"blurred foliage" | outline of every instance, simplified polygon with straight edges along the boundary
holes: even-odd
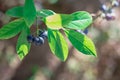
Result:
[[[99,18],[94,22],[92,26],[88,28],[89,31],[87,35],[94,40],[95,43],[97,48],[98,57],[96,58],[88,56],[81,54],[71,47],[71,44],[69,44],[70,51],[70,55],[66,62],[64,63],[61,62],[52,55],[49,50],[48,44],[39,47],[33,46],[31,51],[29,55],[21,62],[19,60],[14,48],[15,46],[16,37],[13,38],[8,41],[9,40],[1,41],[0,42],[0,80],[24,80],[28,79],[41,80],[120,80],[120,36],[119,38],[120,32],[120,7],[116,8],[114,8],[116,19],[113,21],[107,21],[100,18]],[[60,12],[70,13],[79,10],[86,10],[92,12],[98,11],[100,4],[110,0],[100,0],[100,2],[97,1],[99,0],[90,0],[92,1],[84,0],[59,0],[58,2],[51,5],[49,2],[49,4],[45,2],[43,6],[41,4],[42,8],[46,8],[54,10]],[[17,0],[18,2],[17,4],[16,0],[10,0],[12,1],[5,0],[0,0],[0,4],[2,2],[0,5],[0,27],[4,24],[6,24],[11,19],[5,15],[3,11],[5,11],[9,8],[13,6],[11,3],[15,5],[19,5],[24,2],[22,1],[24,0]],[[43,0],[36,0],[38,6],[43,2],[45,1]],[[34,65],[38,65],[34,71]],[[8,7],[8,3],[9,1],[10,3],[10,7]],[[40,26],[44,26],[43,24]],[[6,5],[5,1],[7,2]],[[12,78],[10,77],[13,76]]]

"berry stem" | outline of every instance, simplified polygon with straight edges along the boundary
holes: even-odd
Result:
[[[36,30],[37,33],[37,37],[39,34],[39,27],[38,22],[38,18],[36,16],[36,25],[37,31]]]

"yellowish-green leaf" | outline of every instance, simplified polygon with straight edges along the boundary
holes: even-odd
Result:
[[[46,22],[47,27],[51,29],[61,29],[62,27],[62,20],[60,14],[56,14],[46,17],[45,24]]]
[[[92,23],[92,17],[88,12],[82,11],[77,11],[79,12],[75,12],[71,14],[56,14],[46,17],[45,22],[48,28],[53,29],[60,29],[65,28],[77,30],[85,29],[87,27]]]
[[[53,54],[57,56],[60,60],[65,61],[67,59],[68,55],[68,47],[66,42],[64,38],[61,33],[57,30],[52,30],[48,29],[48,40],[50,48]]]
[[[96,51],[94,44],[90,38],[89,38],[85,35],[81,33],[77,32],[73,30],[67,30],[65,31],[68,38],[74,47],[78,50],[84,54],[97,56]]]
[[[16,48],[18,55],[19,56],[21,60],[27,55],[30,49],[31,44],[27,41],[27,37],[30,33],[30,31],[27,27],[27,25],[21,33],[18,39],[18,40]]]
[[[26,54],[27,56],[28,51],[29,52],[28,48],[26,44],[22,44],[21,46],[20,44],[19,50],[17,52],[19,55],[20,59],[23,59]]]

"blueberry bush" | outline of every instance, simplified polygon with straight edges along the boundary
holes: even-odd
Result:
[[[3,26],[0,30],[0,39],[8,39],[13,37],[20,33],[17,43],[16,48],[16,50],[20,59],[22,59],[29,53],[31,45],[31,43],[35,43],[33,44],[38,45],[44,44],[44,39],[48,39],[48,42],[51,50],[53,54],[57,56],[60,60],[64,61],[67,59],[68,53],[68,47],[67,43],[64,38],[64,37],[61,32],[61,30],[63,31],[70,41],[75,48],[84,54],[97,56],[96,52],[95,47],[91,39],[85,35],[83,30],[87,28],[92,22],[92,17],[88,12],[84,11],[78,11],[71,14],[65,14],[55,13],[54,11],[45,9],[40,10],[36,10],[33,0],[25,0],[25,4],[22,6],[13,7],[6,12],[6,16],[7,15],[16,19]],[[38,35],[33,35],[35,34],[31,33],[30,29],[32,26],[38,19],[39,19],[46,24],[47,28],[48,29],[43,30],[38,27],[40,26],[36,26],[37,28],[38,29],[34,32]],[[37,22],[36,24],[38,24]]]
[[[120,18],[120,9],[119,3],[120,5],[120,0],[93,0],[89,1],[85,0],[35,0],[28,2],[27,1],[24,3],[25,0],[12,0],[8,3],[4,4],[9,0],[2,0],[0,3],[0,62],[1,66],[0,75],[0,79],[5,80],[3,79],[12,80],[35,80],[39,79],[52,80],[120,80],[120,58],[119,54],[120,42],[120,26],[119,22]],[[96,54],[95,45],[97,50],[97,56]],[[16,50],[14,49],[16,45]],[[49,54],[52,52],[54,54]],[[11,5],[8,7],[6,6]],[[88,56],[93,55],[95,56]],[[12,2],[15,1],[15,3]],[[13,3],[13,5],[10,4]]]
[[[3,26],[0,30],[0,39],[8,39],[13,37],[20,33],[17,43],[16,48],[16,50],[20,59],[22,59],[28,54],[30,50],[31,44],[32,43],[36,45],[40,45],[44,44],[45,40],[46,39],[47,39],[51,50],[53,54],[57,56],[60,60],[64,61],[67,59],[68,55],[68,47],[67,43],[64,38],[64,37],[61,32],[62,30],[68,38],[72,44],[76,49],[84,54],[88,55],[92,55],[97,56],[96,51],[94,44],[90,38],[85,35],[89,32],[88,31],[87,27],[94,22],[94,21],[91,14],[85,11],[78,11],[70,14],[66,14],[56,13],[54,11],[46,9],[36,10],[33,0],[25,0],[25,4],[22,6],[13,7],[6,12],[6,15],[10,16],[12,19],[12,17],[16,19],[7,24]],[[100,8],[100,12],[97,16],[97,17],[101,17],[109,21],[110,20],[114,20],[115,18],[114,14],[113,13],[113,8],[119,6],[119,0],[112,0],[111,3],[111,5],[102,4]],[[43,30],[39,28],[38,23],[35,23],[38,19],[45,23],[47,27],[48,28]],[[31,33],[30,28],[31,28],[33,24],[37,24],[35,33]],[[35,34],[36,32],[36,36]]]

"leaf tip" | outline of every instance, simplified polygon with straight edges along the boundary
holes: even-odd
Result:
[[[64,62],[68,59],[66,58],[60,60],[63,62]]]
[[[95,49],[94,53],[91,54],[96,57],[97,57],[97,53]]]
[[[22,44],[17,51],[18,55],[21,61],[26,55],[27,55],[29,51],[28,52],[28,48],[27,45],[23,44]]]

